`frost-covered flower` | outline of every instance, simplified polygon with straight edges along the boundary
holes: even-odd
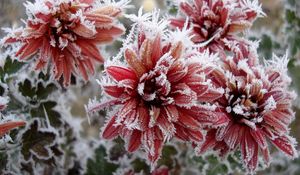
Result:
[[[290,157],[296,157],[297,153],[295,149],[295,140],[289,136],[289,125],[294,118],[294,113],[292,110],[292,102],[296,97],[295,93],[287,89],[291,82],[287,74],[287,65],[288,61],[286,58],[282,59],[275,56],[273,60],[268,62],[263,66],[253,62],[249,59],[245,59],[227,58],[219,69],[213,71],[211,79],[216,85],[224,88],[225,92],[224,96],[218,100],[219,110],[231,120],[228,124],[208,131],[205,142],[198,147],[198,154],[212,148],[219,151],[220,155],[224,155],[230,151],[240,150],[242,155],[242,159],[248,171],[253,172],[256,170],[259,156],[262,155],[267,166],[270,160],[269,149],[269,142]]]
[[[206,79],[206,74],[212,70],[212,67],[201,64],[194,54],[198,52],[186,46],[181,37],[185,37],[180,32],[166,34],[161,25],[164,25],[164,20],[159,21],[156,13],[154,13],[150,21],[139,22],[138,26],[136,27],[137,35],[129,36],[131,42],[125,43],[124,54],[126,64],[118,63],[108,63],[105,68],[106,76],[101,83],[103,90],[111,99],[105,102],[98,104],[92,104],[87,108],[90,111],[116,105],[120,106],[110,119],[105,126],[102,134],[105,139],[111,139],[117,136],[123,137],[127,144],[127,150],[130,152],[136,151],[140,146],[147,152],[149,160],[153,166],[160,156],[164,142],[169,140],[175,136],[181,140],[193,142],[203,142],[203,135],[201,129],[201,125],[220,125],[227,121],[215,112],[213,106],[199,102],[212,102],[223,94],[223,90],[215,89]]]
[[[3,119],[3,117],[1,113],[0,114],[0,138],[2,137],[11,130],[17,127],[24,126],[26,123],[23,121],[11,121]],[[9,100],[5,97],[0,96],[0,111],[2,111],[6,109],[8,101]]]
[[[224,49],[230,50],[229,45],[235,45],[241,41],[237,34],[245,31],[250,28],[253,22],[258,16],[263,15],[261,8],[257,0],[197,0],[184,0],[179,3],[179,9],[181,13],[175,18],[171,18],[171,25],[175,27],[183,28],[187,17],[189,22],[189,27],[193,29],[191,34],[193,35],[192,40],[200,46],[206,45],[205,47],[201,47],[201,51],[208,49],[212,52],[220,53],[222,57],[225,55]]]
[[[29,60],[34,54],[38,55],[36,59],[36,69],[39,70],[45,67],[49,63],[56,79],[63,77],[65,86],[69,85],[71,74],[75,74],[80,73],[86,81],[88,78],[88,71],[93,75],[96,62],[102,63],[104,60],[97,46],[101,44],[113,41],[118,36],[124,33],[123,25],[117,24],[116,19],[122,12],[122,7],[128,2],[123,0],[117,3],[109,1],[101,2],[97,2],[93,0],[38,0],[34,3],[28,2],[25,4],[27,12],[28,18],[25,22],[27,27],[13,30],[7,29],[8,35],[2,41],[4,45],[17,43],[21,43],[20,49],[16,52],[16,56],[21,60]]]

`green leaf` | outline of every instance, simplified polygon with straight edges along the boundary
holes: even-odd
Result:
[[[36,120],[35,119],[28,129],[22,136],[22,147],[21,152],[26,160],[28,160],[33,156],[38,159],[45,160],[46,160],[50,159],[53,152],[52,153],[51,147],[55,144],[56,134],[52,132],[40,129],[40,123]]]
[[[49,121],[51,125],[52,126],[56,128],[61,127],[63,123],[63,122],[61,119],[61,114],[54,110],[55,106],[56,108],[57,103],[53,101],[48,101],[40,104],[39,107],[35,108],[32,108],[30,111],[30,116],[33,118],[42,118],[46,119],[46,115],[47,114]],[[46,114],[44,113],[46,112]]]
[[[139,159],[135,159],[135,160],[131,162],[132,167],[133,165],[134,172],[138,173],[142,171],[147,174],[150,174],[150,168],[147,163],[143,160]]]
[[[101,145],[100,147],[95,150],[95,155],[94,159],[88,159],[86,175],[111,175],[117,170],[118,166],[117,164],[112,163],[108,162],[107,157],[107,155],[105,147]]]
[[[259,38],[256,37],[252,37],[249,39],[254,40],[260,40],[260,44],[258,50],[258,54],[259,52],[260,56],[266,58],[264,59],[268,59],[272,58],[272,54],[274,53],[278,53],[276,52],[281,51],[281,47],[279,43],[273,40],[271,36],[268,34],[262,34]]]
[[[0,78],[3,82],[4,80],[5,75],[10,75],[16,73],[24,64],[24,63],[16,61],[14,61],[8,57],[6,60],[5,65],[2,67],[0,67]]]
[[[171,169],[172,168],[173,168],[176,162],[174,159],[176,158],[173,156],[176,156],[178,152],[177,152],[176,148],[170,145],[166,145],[168,146],[164,146],[162,151],[162,155],[158,162],[158,165],[165,165]]]
[[[24,82],[20,83],[19,84],[19,90],[22,94],[22,95],[26,97],[30,97],[32,99],[32,103],[33,103],[37,100],[46,99],[50,94],[56,90],[57,90],[57,86],[52,83],[49,83],[45,85],[41,82],[37,83],[36,85],[32,85],[31,80],[30,82],[27,78]]]
[[[6,168],[7,160],[7,154],[4,152],[0,152],[0,173],[2,171]]]
[[[109,150],[109,159],[113,161],[117,161],[120,158],[124,156],[127,152],[124,146],[124,142],[120,137],[114,140],[114,142],[115,142],[113,147]]]

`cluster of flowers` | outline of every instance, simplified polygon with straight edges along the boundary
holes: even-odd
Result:
[[[289,125],[293,119],[292,102],[296,95],[287,88],[291,81],[287,75],[287,59],[275,57],[261,65],[256,51],[258,44],[241,37],[243,32],[250,28],[255,19],[263,14],[257,0],[188,0],[178,3],[179,11],[177,16],[173,18],[161,18],[158,11],[142,15],[142,8],[137,15],[127,15],[134,23],[118,55],[111,60],[106,60],[104,66],[104,74],[100,82],[105,95],[100,102],[91,101],[87,108],[90,113],[113,106],[115,111],[103,128],[102,135],[104,139],[112,139],[121,136],[126,142],[127,151],[132,152],[142,148],[146,153],[153,168],[161,155],[163,144],[174,138],[191,143],[195,149],[196,154],[200,155],[209,149],[214,149],[221,157],[237,150],[241,152],[243,162],[248,172],[254,172],[258,164],[258,158],[262,155],[267,165],[270,161],[269,142],[290,157],[296,157],[295,142],[289,135]],[[121,13],[126,1],[115,2],[107,1],[94,2],[94,0],[42,0],[34,4],[26,3],[29,17],[26,23],[26,27],[11,31],[3,41],[4,45],[21,42],[22,46],[16,54],[21,60],[31,58],[33,54],[38,53],[36,68],[40,69],[46,67],[46,63],[51,62],[50,66],[53,70],[54,77],[58,79],[63,76],[65,86],[69,85],[71,74],[75,74],[79,71],[87,81],[89,72],[94,73],[94,62],[105,62],[97,47],[101,43],[111,41],[117,36],[123,34],[124,28],[115,20]]]

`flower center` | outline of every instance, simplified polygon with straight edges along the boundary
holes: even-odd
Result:
[[[204,10],[202,15],[198,15],[203,17],[201,17],[201,18],[195,21],[195,22],[199,24],[200,25],[195,25],[195,28],[196,32],[200,34],[203,38],[208,39],[215,36],[213,35],[217,35],[218,31],[220,31],[221,30],[219,29],[224,27],[221,22],[220,19],[219,11],[215,12],[209,9],[205,9],[207,10]]]
[[[245,124],[252,128],[255,128],[256,124],[262,122],[262,117],[258,116],[261,112],[259,107],[258,106],[258,101],[255,96],[251,96],[245,92],[244,92],[234,91],[236,92],[231,92],[227,97],[228,102],[228,106],[226,108],[227,113],[229,113],[232,117],[232,119],[236,122]]]
[[[144,74],[141,78],[140,81],[138,85],[138,93],[146,105],[157,106],[159,106],[170,103],[170,99],[167,97],[170,91],[171,86],[165,74],[157,74],[153,72],[152,72]]]
[[[75,14],[77,10],[73,8],[71,3],[64,3],[60,5],[60,11],[53,15],[53,18],[50,24],[50,37],[51,45],[54,47],[58,47],[62,50],[67,46],[69,41],[73,42],[77,39],[76,34],[70,29],[75,27],[77,22],[75,18],[73,20],[71,16]]]

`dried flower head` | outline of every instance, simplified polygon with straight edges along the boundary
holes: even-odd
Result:
[[[287,75],[287,67],[288,59],[280,59],[275,56],[273,60],[268,62],[263,66],[257,64],[253,64],[250,59],[244,59],[228,58],[224,60],[220,69],[215,69],[212,74],[212,80],[216,85],[224,88],[225,92],[224,96],[218,100],[219,106],[219,111],[226,115],[230,121],[227,125],[209,130],[206,136],[206,140],[198,149],[199,154],[211,148],[219,150],[221,155],[224,155],[230,151],[240,149],[242,156],[242,160],[248,171],[254,172],[257,167],[259,156],[261,153],[267,166],[270,160],[269,149],[268,143],[271,143],[287,155],[291,157],[296,157],[297,153],[295,149],[295,140],[289,136],[289,125],[294,118],[294,113],[292,110],[292,102],[296,96],[293,92],[289,91],[288,87],[291,81]]]
[[[223,91],[212,87],[210,83],[206,81],[206,74],[212,70],[211,67],[202,65],[198,60],[193,58],[197,52],[189,48],[179,39],[173,37],[183,36],[172,34],[168,35],[162,30],[153,30],[160,28],[158,25],[164,25],[165,20],[159,21],[157,12],[155,13],[151,16],[153,20],[139,21],[136,28],[137,35],[129,36],[132,40],[125,45],[124,54],[126,64],[111,63],[105,67],[105,71],[107,75],[101,83],[104,92],[112,99],[107,102],[88,106],[90,112],[104,107],[116,105],[120,106],[116,113],[111,117],[104,128],[102,135],[107,139],[111,139],[117,136],[121,136],[126,140],[127,146],[127,150],[130,152],[136,151],[141,145],[148,154],[148,159],[153,166],[160,156],[164,142],[169,140],[175,136],[181,140],[193,142],[203,142],[203,135],[201,129],[201,125],[220,125],[226,122],[226,117],[220,117],[211,106],[199,102],[212,102],[216,99],[222,96]]]
[[[201,51],[208,49],[212,52],[218,53],[223,56],[225,55],[224,49],[230,50],[229,45],[235,45],[240,42],[237,34],[245,31],[252,26],[253,21],[259,16],[264,14],[263,13],[260,6],[257,0],[252,1],[250,0],[190,0],[186,0],[179,3],[179,8],[182,15],[178,15],[178,17],[171,19],[171,25],[175,27],[183,28],[187,17],[189,22],[189,27],[193,29],[191,33],[193,42],[201,46],[205,45],[205,47],[201,47]]]
[[[103,63],[104,59],[100,53],[97,45],[112,41],[124,32],[124,28],[120,25],[116,23],[116,19],[122,12],[122,5],[126,4],[124,0],[118,3],[108,1],[96,3],[92,0],[40,0],[33,3],[28,2],[25,4],[28,17],[25,28],[19,28],[15,30],[10,30],[8,34],[2,41],[5,45],[17,43],[21,43],[21,46],[15,55],[22,60],[30,59],[34,54],[38,54],[36,61],[36,69],[39,70],[45,67],[49,62],[56,79],[63,77],[65,86],[69,85],[71,74],[81,73],[84,79],[88,80],[88,71],[93,75],[96,62]]]

